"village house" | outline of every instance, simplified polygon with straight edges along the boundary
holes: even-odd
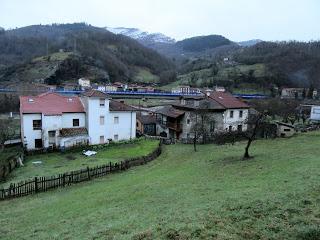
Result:
[[[55,148],[59,146],[64,146],[68,148],[69,144],[74,145],[78,143],[86,143],[89,138],[86,128],[86,116],[84,107],[78,97],[66,97],[53,93],[45,93],[38,96],[20,96],[20,103],[21,127],[21,140],[24,146],[29,150],[47,148]]]
[[[156,136],[156,116],[151,113],[147,114],[142,114],[141,112],[137,114],[136,122],[136,126],[137,132],[139,135],[143,135]]]
[[[135,138],[136,129],[136,114],[134,109],[122,103],[109,99],[109,96],[99,91],[91,90],[85,93],[81,96],[64,96],[54,93],[46,93],[36,96],[20,96],[21,138],[24,146],[27,150],[31,150],[47,148],[66,148],[81,144],[101,144],[106,143],[112,140],[115,141]]]
[[[311,90],[304,88],[283,88],[281,91],[281,98],[286,99],[301,99],[305,97],[310,96],[309,91]],[[317,90],[313,90],[312,95],[311,93],[312,98],[316,98],[317,94]],[[305,95],[304,97],[302,96]]]
[[[166,106],[157,107],[155,111],[157,124],[156,127],[156,135],[159,136],[167,138],[176,139],[180,139],[180,136],[182,132],[183,127],[182,124],[182,120],[185,113],[185,112],[174,107],[170,105],[166,105]]]
[[[293,125],[281,122],[277,122],[275,123],[277,127],[277,136],[280,137],[290,137],[294,135],[295,131],[295,127]]]
[[[83,89],[87,89],[91,87],[90,80],[85,78],[82,78],[78,79],[78,85]]]
[[[172,105],[176,108],[184,112],[183,118],[182,118],[180,123],[182,127],[181,139],[186,140],[194,137],[194,125],[201,122],[201,118],[205,116],[206,120],[205,122],[202,122],[209,131],[207,134],[209,135],[217,131],[224,131],[223,117],[223,113],[225,110],[225,108],[216,102],[211,99],[205,98],[206,99],[201,99],[190,101],[180,101],[180,104]]]
[[[112,92],[121,91],[124,90],[120,87],[116,85],[111,84],[107,84],[105,87],[105,91],[108,92]]]
[[[185,95],[192,94],[201,94],[201,93],[200,89],[196,88],[193,88],[189,86],[178,86],[180,87],[173,88],[171,92],[177,94],[187,94]]]
[[[315,105],[311,107],[310,120],[316,121],[320,121],[320,107],[319,105]]]
[[[181,98],[179,103],[160,107],[156,107],[155,111],[157,118],[157,135],[170,138],[181,139],[188,139],[193,137],[193,127],[197,118],[196,115],[206,114],[206,118],[211,119],[206,123],[210,133],[229,131],[246,131],[248,127],[247,122],[249,111],[249,106],[240,100],[228,93],[222,92],[213,92],[207,96],[196,98]]]
[[[208,98],[213,100],[225,108],[224,112],[223,113],[223,126],[225,130],[230,131],[245,131],[247,130],[247,126],[246,122],[248,118],[249,112],[249,108],[250,108],[247,104],[233,96],[229,93],[225,92],[212,92],[208,97]]]

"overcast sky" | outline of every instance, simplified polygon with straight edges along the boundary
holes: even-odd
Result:
[[[161,32],[179,40],[187,37],[199,35],[220,34],[234,41],[253,39],[274,40],[320,40],[320,0],[0,0],[0,25],[6,29],[36,24],[85,22],[100,27],[133,27],[152,32]]]

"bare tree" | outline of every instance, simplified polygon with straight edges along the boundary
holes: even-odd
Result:
[[[14,136],[15,132],[15,131],[12,120],[10,119],[4,119],[0,120],[0,146],[3,150],[5,141],[9,140],[10,138]]]
[[[214,131],[215,120],[213,114],[209,112],[207,108],[202,108],[194,111],[191,115],[191,124],[192,124],[190,132],[193,134],[193,141],[194,149],[195,153],[197,151],[197,147],[196,146],[200,138],[201,139],[202,137],[202,144],[206,143],[206,138],[207,140],[208,135]]]
[[[245,160],[251,158],[249,154],[249,149],[252,143],[256,138],[257,134],[257,132],[260,126],[265,123],[266,115],[265,113],[257,113],[259,114],[249,116],[247,123],[249,128],[245,133],[244,131],[244,136],[248,139],[247,144],[245,148],[245,152],[243,158]]]

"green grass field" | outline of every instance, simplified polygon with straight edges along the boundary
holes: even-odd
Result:
[[[134,157],[145,156],[157,148],[158,144],[158,141],[146,140],[142,140],[128,144],[121,144],[97,150],[97,154],[90,157],[83,155],[82,152],[74,153],[58,153],[60,152],[45,154],[40,154],[26,157],[23,167],[17,168],[11,173],[5,183],[0,183],[0,187],[7,187],[12,182],[17,182],[38,176],[49,176],[82,169],[88,167],[98,166],[112,162],[117,162]],[[35,164],[32,162],[37,162],[42,160],[42,164]]]
[[[213,75],[211,68],[206,68],[177,76],[177,81],[161,87],[164,90],[169,90],[180,85],[188,85],[196,87],[205,87],[214,85],[218,82],[224,81],[225,83],[229,82],[233,82],[238,79],[242,76],[249,76],[250,72],[252,72],[252,74],[256,79],[267,77],[269,76],[268,70],[264,64],[255,64],[251,65],[244,65],[228,66],[224,66],[220,68],[216,75]],[[240,93],[264,93],[270,91],[267,89],[262,89],[260,84],[239,84],[238,89],[235,89],[235,92]]]
[[[254,158],[247,161],[241,161],[245,142],[222,146],[210,145],[201,145],[195,154],[191,145],[175,145],[165,146],[160,157],[147,165],[135,168],[123,173],[111,175],[92,181],[62,189],[9,201],[0,202],[0,239],[306,239],[320,239],[320,161],[319,156],[320,132],[314,132],[287,139],[261,140],[254,142],[251,151]]]
[[[159,76],[152,74],[149,69],[144,68],[140,68],[136,67],[137,74],[133,77],[134,82],[145,83],[158,83],[159,81]]]

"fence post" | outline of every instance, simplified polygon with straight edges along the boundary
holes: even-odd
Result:
[[[87,177],[89,181],[90,179],[90,169],[91,168],[87,167],[87,171],[88,177]]]
[[[111,173],[112,171],[112,162],[109,162],[109,167]]]
[[[62,176],[63,180],[62,178],[63,182],[62,180],[63,184],[63,188],[65,185],[65,172]]]
[[[35,191],[37,194],[38,190],[38,178],[36,177],[34,178],[35,186]]]
[[[73,183],[73,171],[71,171],[71,180],[70,184]]]

